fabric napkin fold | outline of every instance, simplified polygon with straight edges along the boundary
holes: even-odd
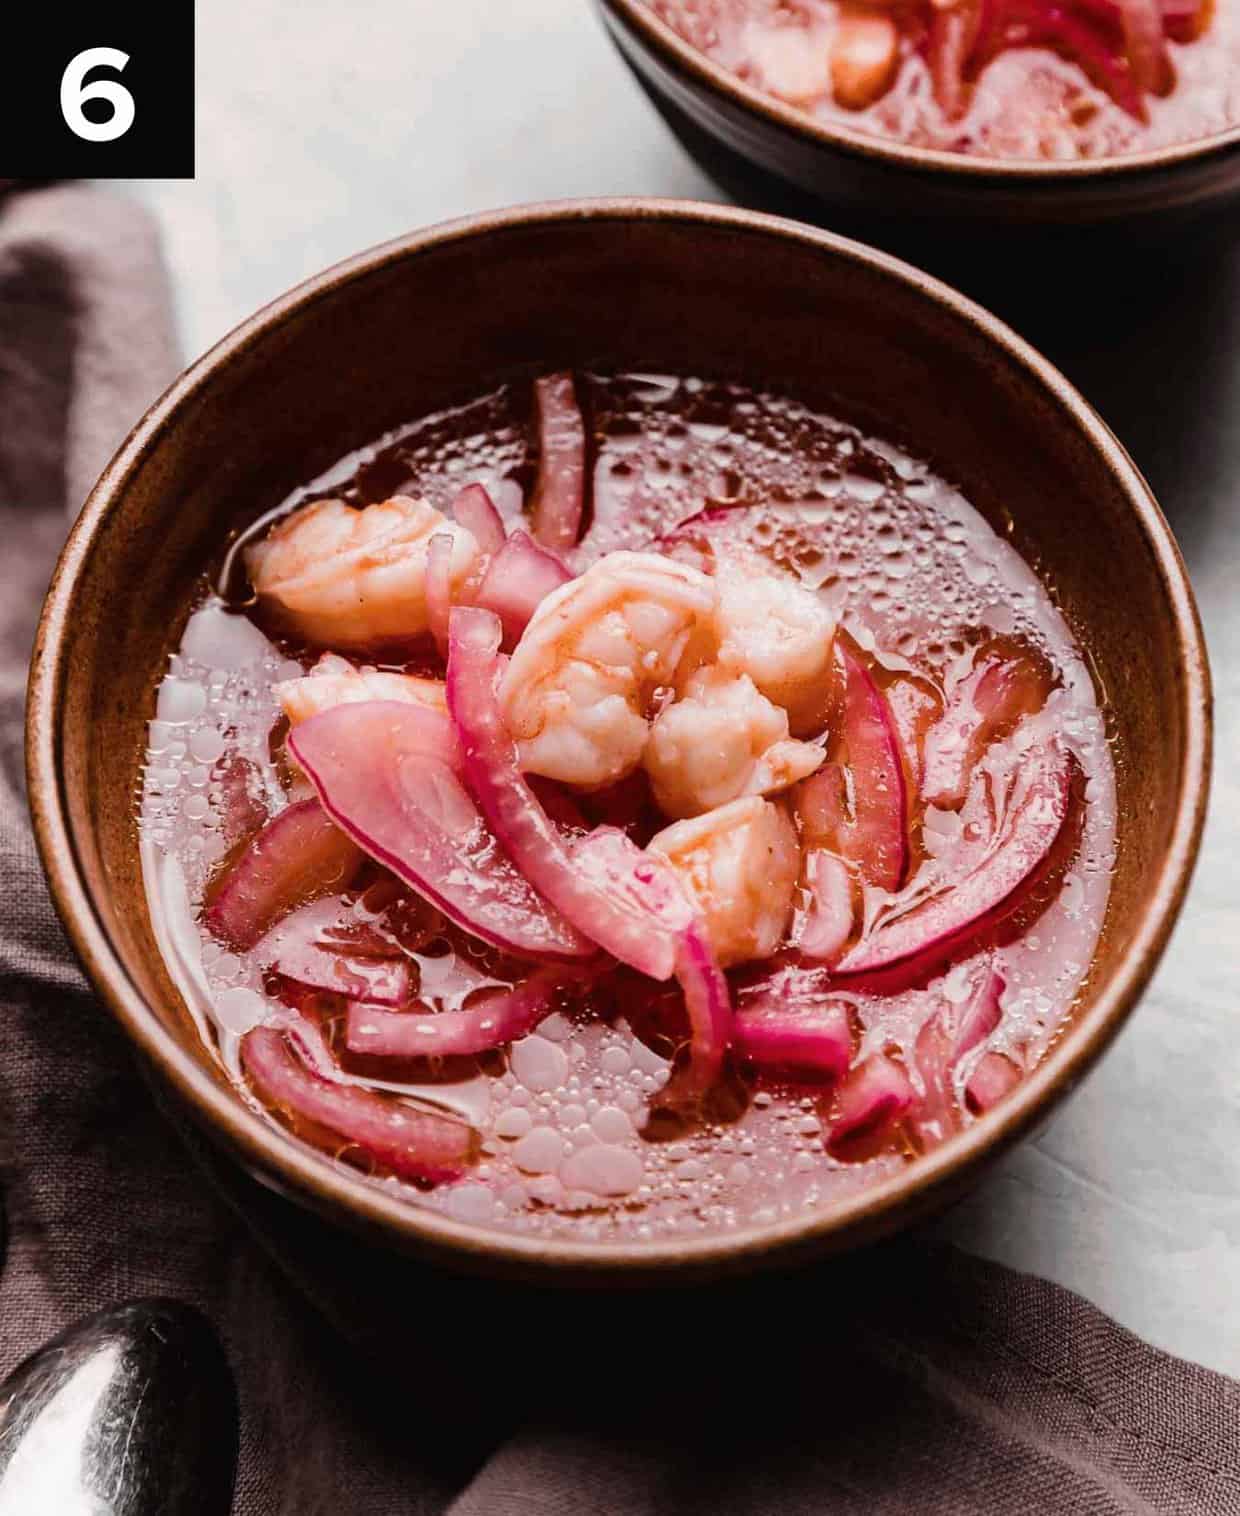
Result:
[[[21,751],[25,671],[39,603],[69,520],[107,456],[176,366],[166,280],[152,228],[140,208],[93,188],[57,185],[0,199],[0,980],[0,1172],[10,1224],[9,1254],[0,1278],[0,1375],[79,1314],[125,1297],[159,1292],[199,1305],[217,1325],[238,1379],[243,1421],[236,1516],[453,1512],[453,1516],[609,1515],[736,1516],[833,1512],[1098,1516],[1129,1512],[1240,1513],[1240,1384],[1152,1349],[1068,1291],[915,1237],[792,1274],[692,1290],[574,1293],[496,1285],[397,1259],[343,1234],[249,1180],[160,1106],[72,958],[47,896],[25,816]]]

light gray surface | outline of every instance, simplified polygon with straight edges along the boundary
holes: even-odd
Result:
[[[636,193],[720,198],[666,132],[611,51],[587,0],[456,0],[446,7],[427,0],[300,0],[214,0],[199,9],[198,179],[132,186],[159,214],[172,267],[187,355],[197,354],[257,306],[329,263],[408,228],[500,204],[573,195]],[[1203,269],[1178,265],[1156,284],[1167,318],[1146,341],[1078,356],[1070,365],[1148,472],[1185,544],[1211,641],[1218,696],[1218,773],[1205,853],[1178,935],[1138,1016],[1096,1075],[1039,1140],[1015,1154],[944,1227],[965,1245],[1072,1286],[1158,1345],[1240,1375],[1240,957],[1240,910],[1234,897],[1240,851],[1240,787],[1230,760],[1240,744],[1240,542],[1229,481],[1240,464],[1240,442],[1225,429],[1240,400],[1240,284],[1235,259],[1213,256]],[[1148,362],[1150,379],[1119,384],[1114,367]],[[1198,272],[1211,284],[1206,314],[1189,286]],[[1178,297],[1198,304],[1178,313]]]

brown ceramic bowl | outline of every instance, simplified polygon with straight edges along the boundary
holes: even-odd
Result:
[[[790,186],[801,195],[864,217],[866,224],[975,217],[994,225],[1073,227],[1127,220],[1163,221],[1169,215],[1233,204],[1240,193],[1240,126],[1191,142],[1098,160],[1066,162],[989,159],[907,145],[837,123],[820,122],[741,80],[694,48],[656,16],[646,0],[596,0],[609,34],[635,76],[682,142],[713,178],[744,202],[789,203],[772,184]]]
[[[517,209],[431,229],[369,251],[305,283],[246,322],[185,373],[135,428],[94,489],[65,549],[45,606],[31,674],[28,735],[29,792],[40,850],[60,913],[93,981],[162,1086],[242,1165],[330,1217],[410,1250],[507,1275],[640,1281],[748,1268],[764,1261],[844,1249],[944,1207],[1074,1087],[1119,1031],[1158,960],[1189,880],[1205,806],[1210,744],[1209,672],[1192,596],[1172,535],[1146,485],[1115,438],[1067,381],[1005,327],[951,290],[886,256],[799,225],[739,211],[682,203],[602,201]],[[179,635],[196,581],[234,527],[274,505],[296,484],[395,425],[532,370],[593,365],[701,373],[773,384],[846,414],[931,460],[1039,566],[1090,655],[1113,708],[1121,813],[1118,867],[1091,985],[1079,1015],[1044,1062],[998,1111],[903,1173],[816,1216],[683,1241],[605,1245],[498,1235],[404,1203],[256,1116],[234,1093],[202,1046],[155,947],[140,872],[134,808],[155,684]]]

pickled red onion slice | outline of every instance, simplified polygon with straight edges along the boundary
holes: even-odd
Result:
[[[483,554],[492,555],[501,551],[505,541],[505,531],[502,519],[488,492],[481,484],[474,483],[465,487],[456,498],[452,510],[455,521],[470,531]]]
[[[410,995],[410,965],[397,946],[376,937],[373,943],[361,940],[360,947],[382,947],[379,953],[363,952],[345,940],[333,940],[330,931],[341,923],[343,911],[340,899],[328,899],[304,905],[280,922],[255,948],[256,962],[303,986],[356,999],[391,1005],[401,1005]]]
[[[738,1013],[735,1022],[735,1047],[739,1055],[759,1067],[837,1081],[847,1073],[852,1055],[852,1034],[848,1006],[838,999],[798,1007],[770,999]]]
[[[679,933],[674,970],[682,989],[691,1032],[687,1061],[676,1066],[668,1082],[654,1099],[658,1106],[680,1108],[695,1105],[718,1080],[733,1036],[734,1020],[728,983],[707,940],[701,921],[694,920]]]
[[[332,822],[317,799],[308,799],[288,806],[263,828],[212,889],[203,919],[211,935],[242,952],[253,948],[276,922],[298,906],[327,893],[339,892],[350,884],[364,860],[361,849]]]
[[[536,541],[549,548],[565,551],[578,541],[584,505],[586,454],[585,429],[571,373],[559,373],[535,380],[534,393],[540,456],[538,477],[534,492],[532,534]]]
[[[1002,1018],[1000,999],[1007,984],[1002,973],[989,966],[981,977],[975,991],[953,1017],[955,1028],[951,1050],[953,1064],[958,1062],[988,1038],[997,1028]]]
[[[808,839],[854,864],[864,882],[892,891],[899,889],[908,865],[907,785],[898,736],[890,708],[866,667],[852,650],[842,643],[840,655],[845,679],[845,706],[841,731],[832,744],[832,761],[796,788],[797,802]]]
[[[1161,95],[1167,92],[1172,82],[1172,69],[1164,35],[1164,20],[1159,0],[1116,0],[1119,9],[1129,67],[1134,84],[1143,92]]]
[[[465,1009],[449,1011],[391,1011],[360,1002],[349,1007],[345,1043],[352,1053],[384,1057],[415,1058],[474,1055],[507,1044],[529,1033],[554,1009],[566,976],[557,969],[542,969],[511,990],[496,990]]]
[[[958,120],[964,113],[969,102],[970,90],[965,77],[968,60],[977,38],[983,8],[979,0],[959,0],[956,4],[944,7],[934,6],[930,17],[926,41],[927,59],[936,100],[948,121]]]
[[[907,1074],[902,1067],[884,1054],[874,1054],[852,1070],[836,1091],[827,1137],[827,1149],[838,1156],[846,1155],[849,1149],[867,1139],[878,1139],[904,1117],[913,1102],[914,1092]]]
[[[479,1141],[474,1129],[457,1118],[409,1105],[356,1086],[335,1081],[307,1068],[278,1030],[264,1026],[249,1031],[241,1042],[241,1061],[254,1087],[265,1100],[287,1114],[327,1129],[363,1150],[368,1157],[406,1178],[437,1184],[458,1178],[477,1160]]]
[[[219,770],[220,813],[225,844],[230,847],[260,829],[270,818],[265,802],[255,797],[260,788],[256,766],[242,755],[234,753],[225,759]]]
[[[838,964],[839,974],[850,975],[885,969],[915,957],[934,957],[990,926],[1036,876],[1058,838],[1068,813],[1072,760],[1057,743],[1051,742],[1027,752],[1022,763],[1023,795],[996,845],[964,879],[900,913],[884,917]]]
[[[995,1051],[984,1055],[971,1075],[966,1086],[966,1098],[970,1108],[976,1114],[981,1114],[990,1109],[1014,1089],[1021,1082],[1022,1070],[1009,1058]]]
[[[1036,713],[1045,703],[1051,683],[1048,671],[1027,654],[1008,658],[985,654],[953,691],[941,718],[927,731],[924,746],[923,798],[930,804],[945,808],[957,808],[964,802],[974,766],[990,743],[1012,731],[1021,717]]]
[[[437,713],[390,701],[334,707],[297,726],[288,739],[295,758],[314,785],[326,812],[359,846],[467,931],[520,957],[580,958],[592,954],[594,946],[547,904],[495,842],[473,800],[447,761],[429,718]]]
[[[528,882],[574,927],[621,961],[656,979],[668,979],[675,967],[679,935],[692,920],[692,908],[662,861],[640,850],[619,832],[594,833],[570,848],[540,804],[520,768],[516,746],[506,728],[494,693],[501,626],[494,614],[475,607],[458,607],[453,611],[447,677],[448,704],[457,727],[468,783],[496,838]]]
[[[524,531],[515,530],[492,559],[476,595],[475,602],[499,616],[507,643],[512,644],[519,639],[539,603],[573,576],[555,554],[540,546]]]
[[[852,931],[854,916],[853,885],[851,874],[844,861],[824,849],[808,849],[803,860],[803,883],[810,900],[798,922],[796,944],[804,957],[822,962],[832,962],[841,954]]]
[[[1142,124],[1148,121],[1148,110],[1143,92],[1136,83],[1126,54],[1085,17],[1073,15],[1061,5],[1029,6],[1027,18],[1023,13],[1015,19],[1024,45],[1043,46],[1076,63],[1093,83],[1109,95],[1119,107]]]
[[[969,998],[959,1008],[947,1002],[929,1018],[918,1035],[914,1059],[924,1089],[911,1124],[923,1145],[931,1145],[945,1139],[956,1127],[958,1110],[953,1075],[962,1059],[991,1035],[1001,1021],[1000,999],[1006,983],[1001,973],[986,963]]]

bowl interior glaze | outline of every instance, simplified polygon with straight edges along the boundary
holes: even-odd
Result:
[[[749,213],[671,203],[599,202],[508,211],[414,235],[326,272],[259,313],[190,369],[136,428],[95,489],[67,547],[47,601],[32,672],[28,754],[32,813],[58,906],[94,980],[157,1074],[207,1130],[261,1177],[340,1219],[401,1245],[510,1274],[629,1278],[750,1266],[761,1258],[850,1245],[944,1204],[1079,1079],[1120,1026],[1156,961],[1187,882],[1204,808],[1209,750],[1208,671],[1190,590],[1166,523],[1121,446],[1062,378],[1001,326],[952,292],[890,259],[806,228]],[[861,423],[929,460],[1002,530],[1043,575],[1089,654],[1113,712],[1121,837],[1110,908],[1083,1008],[1047,1060],[1000,1110],[906,1172],[819,1216],[694,1240],[644,1245],[555,1242],[490,1233],[402,1203],[261,1121],[238,1100],[204,1049],[164,967],[151,932],[139,864],[134,808],[155,684],[183,624],[196,581],[232,530],[278,502],[291,488],[394,425],[477,394],[502,379],[564,366],[706,373],[774,386]]]

